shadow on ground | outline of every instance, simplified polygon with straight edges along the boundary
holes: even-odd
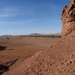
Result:
[[[10,69],[9,68],[9,67],[4,65],[0,65],[0,75],[2,75],[2,73]]]
[[[19,59],[15,59],[6,63],[4,64],[6,65],[0,64],[0,75],[1,75],[5,72],[9,70],[9,67],[16,63],[16,61],[20,60]]]
[[[0,46],[0,51],[3,50],[5,50],[6,46]]]

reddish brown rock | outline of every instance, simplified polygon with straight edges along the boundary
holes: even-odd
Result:
[[[70,1],[69,5],[64,7],[62,11],[62,37],[66,37],[68,35],[72,32],[75,31],[75,0],[70,0]]]

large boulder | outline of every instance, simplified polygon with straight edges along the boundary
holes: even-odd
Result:
[[[75,31],[75,0],[70,0],[70,1],[69,5],[64,7],[62,11],[62,37],[66,37],[68,35],[72,32]]]

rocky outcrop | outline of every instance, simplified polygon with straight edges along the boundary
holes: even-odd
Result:
[[[69,5],[64,7],[62,11],[62,37],[66,37],[68,35],[72,32],[75,31],[75,0],[70,0],[70,1]]]

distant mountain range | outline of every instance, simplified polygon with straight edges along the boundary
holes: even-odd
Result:
[[[61,33],[58,33],[46,34],[34,33],[30,33],[32,34],[24,35],[14,35],[17,36],[37,36],[48,35],[61,35]],[[1,35],[3,36],[7,36],[5,37],[10,36],[15,36],[13,35]]]
[[[43,34],[37,33],[28,34],[31,36],[38,36]]]

